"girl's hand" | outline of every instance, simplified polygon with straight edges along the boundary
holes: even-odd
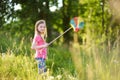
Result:
[[[45,48],[48,47],[48,43],[45,43],[44,46]]]

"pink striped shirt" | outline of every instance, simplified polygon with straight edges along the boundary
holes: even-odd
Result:
[[[40,49],[36,49],[35,58],[42,58],[46,59],[47,53],[47,48],[42,48]],[[35,35],[34,40],[37,45],[37,46],[44,45],[46,43],[42,38],[40,35]]]

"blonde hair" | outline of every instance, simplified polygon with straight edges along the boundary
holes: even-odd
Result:
[[[45,40],[47,37],[47,29],[45,20],[38,20],[35,25],[35,34],[37,34],[41,35],[39,31],[38,32],[38,28],[39,24],[45,24],[45,29],[44,36]]]

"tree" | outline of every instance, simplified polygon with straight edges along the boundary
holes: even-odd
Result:
[[[2,28],[4,24],[5,23],[10,19],[12,14],[13,14],[14,10],[14,4],[9,0],[1,0],[0,3],[0,27]]]
[[[63,19],[63,29],[64,31],[70,27],[69,22],[70,24],[70,20],[71,18],[81,15],[79,13],[80,7],[79,0],[63,0],[62,15],[63,13],[62,21]],[[68,41],[72,39],[72,35],[70,35],[70,33],[66,33],[66,35],[64,35],[65,42],[70,42]]]

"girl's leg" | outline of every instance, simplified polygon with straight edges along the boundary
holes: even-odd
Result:
[[[41,68],[41,60],[39,58],[38,63],[38,74],[41,74],[42,73]]]
[[[38,61],[38,73],[40,74],[47,71],[46,68],[45,59],[40,58]]]
[[[47,71],[46,66],[45,59],[42,59],[42,68],[43,72],[46,72]]]

